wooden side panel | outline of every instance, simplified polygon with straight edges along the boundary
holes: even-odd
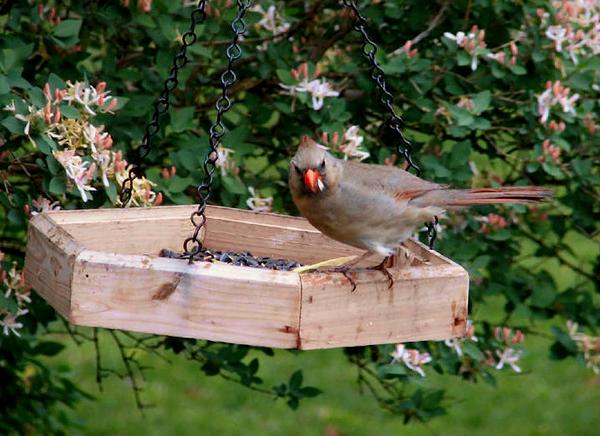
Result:
[[[218,264],[198,263],[190,265],[186,261],[140,256],[108,254],[86,250],[79,254],[74,272],[72,287],[72,321],[77,324],[183,337],[199,338],[225,342],[283,348],[295,348],[297,343],[299,321],[300,285],[298,274]]]
[[[220,250],[248,251],[255,255],[296,260],[308,264],[319,262],[330,258],[360,254],[364,252],[328,238],[312,227],[305,219],[273,214],[259,214],[249,211],[212,206],[207,209],[207,231],[205,241],[207,247]],[[189,217],[195,206],[166,206],[157,208],[141,209],[101,209],[90,211],[61,211],[52,213],[52,217],[56,220],[85,247],[93,250],[126,254],[142,254],[156,256],[163,247],[177,251],[181,250],[183,240],[191,235],[192,229]],[[376,259],[370,263],[376,264]]]
[[[41,296],[60,313],[68,319],[70,314],[71,279],[76,256],[83,248],[73,240],[69,234],[59,227],[45,214],[41,214],[32,218],[29,223],[28,238],[24,270],[26,282]]]
[[[469,280],[466,271],[460,267],[448,266],[416,267],[392,270],[395,280],[393,288],[388,290],[388,282],[378,271],[358,272],[353,278],[358,286],[354,292],[348,280],[341,274],[301,274],[302,290],[302,299],[300,329],[300,349],[309,349],[429,340],[440,340],[464,335],[466,324]]]

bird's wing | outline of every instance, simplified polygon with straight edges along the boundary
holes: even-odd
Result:
[[[352,161],[344,161],[344,172],[348,174],[347,180],[358,185],[367,190],[384,192],[399,201],[408,201],[433,190],[445,189],[446,186],[424,180],[406,171],[396,167],[384,165],[368,164]]]

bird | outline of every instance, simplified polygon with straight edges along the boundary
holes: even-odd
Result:
[[[364,250],[365,254],[349,264],[351,267],[368,256],[379,255],[384,257],[384,261],[375,267],[390,276],[386,268],[390,258],[400,250],[403,242],[410,238],[418,228],[442,215],[447,211],[471,206],[509,203],[524,204],[539,203],[552,197],[552,191],[543,187],[531,186],[522,186],[458,189],[428,181],[397,167],[338,159],[307,135],[304,135],[289,165],[288,183],[293,201],[301,214],[316,228],[325,235],[339,242]]]

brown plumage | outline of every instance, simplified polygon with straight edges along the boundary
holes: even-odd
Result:
[[[396,167],[368,164],[337,159],[305,135],[290,164],[289,175],[289,185],[293,199],[300,212],[314,226],[326,235],[346,244],[385,256],[394,254],[402,242],[410,237],[418,227],[440,215],[446,210],[476,205],[510,203],[528,204],[541,202],[553,196],[550,190],[536,186],[463,189],[454,189],[424,180]]]

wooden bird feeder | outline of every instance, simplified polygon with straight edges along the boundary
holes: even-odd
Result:
[[[406,247],[418,256],[413,265],[393,267],[394,285],[388,289],[388,280],[380,271],[360,270],[351,275],[357,286],[354,292],[348,278],[337,272],[296,273],[197,261],[190,265],[187,261],[157,256],[162,248],[177,250],[189,231],[189,215],[196,206],[167,206],[145,209],[107,209],[51,212],[35,216],[30,222],[25,268],[26,281],[72,324],[269,347],[311,349],[428,340],[442,340],[465,334],[469,280],[467,272],[460,266],[415,241],[407,241]],[[207,207],[207,222],[203,242],[208,249],[248,251],[255,255],[295,260],[307,264],[362,252],[327,238],[301,218],[218,207]]]

